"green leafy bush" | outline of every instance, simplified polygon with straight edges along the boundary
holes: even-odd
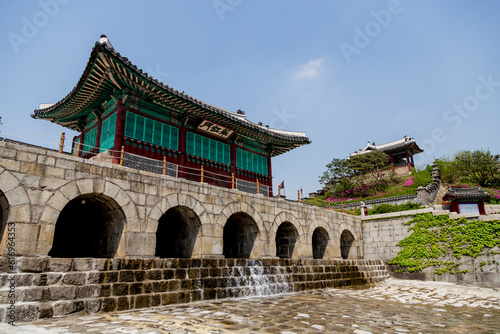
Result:
[[[409,202],[404,204],[398,205],[385,204],[375,205],[373,209],[368,210],[368,215],[381,214],[395,212],[405,211],[419,209],[421,208],[421,204]]]
[[[437,266],[435,273],[440,274],[450,271],[459,264],[452,261],[443,261],[448,255],[460,260],[463,255],[474,258],[483,254],[485,249],[500,245],[500,221],[469,221],[464,218],[456,219],[450,219],[448,215],[434,216],[428,212],[417,216],[405,225],[413,225],[408,229],[413,233],[397,245],[402,248],[395,258],[388,263],[407,268],[409,272],[419,271],[429,266]]]

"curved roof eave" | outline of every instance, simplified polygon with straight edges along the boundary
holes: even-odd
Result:
[[[61,108],[77,95],[84,85],[95,63],[97,56],[100,52],[107,52],[117,59],[136,75],[141,77],[150,83],[182,100],[192,103],[198,107],[220,115],[241,125],[253,131],[289,142],[301,143],[299,145],[305,145],[311,142],[304,132],[299,132],[279,130],[256,124],[250,121],[243,115],[226,110],[212,105],[197,99],[177,90],[150,76],[145,72],[129,61],[127,57],[124,57],[111,46],[110,44],[106,43],[107,39],[103,42],[98,41],[93,48],[86,67],[82,75],[77,84],[69,94],[60,101],[45,108],[41,109],[36,109],[32,115],[33,118],[53,118],[52,113]]]

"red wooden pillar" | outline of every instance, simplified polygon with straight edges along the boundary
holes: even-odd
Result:
[[[391,153],[390,158],[390,159],[392,167],[392,171],[395,171],[395,160],[393,155]]]
[[[480,215],[486,215],[485,209],[484,200],[480,200],[479,202],[478,200],[478,207]]]
[[[80,154],[80,157],[82,157],[84,156],[84,152],[86,149],[85,143],[86,139],[86,132],[83,131],[85,130],[82,130],[80,143],[81,143],[82,150]]]
[[[186,178],[186,171],[188,171],[184,168],[186,165],[187,158],[186,157],[187,151],[186,153],[187,147],[187,129],[185,125],[182,125],[181,129],[180,127],[179,142],[180,159],[179,164],[180,164],[178,172],[178,177],[181,178]]]
[[[269,188],[269,197],[272,197],[273,195],[273,190],[272,173],[271,156],[271,154],[270,153],[267,157],[268,176],[269,180],[268,184]]]
[[[406,155],[408,170],[411,171],[411,165],[410,160],[409,153],[410,152],[406,151]]]
[[[124,105],[121,98],[119,98],[118,101],[117,111],[117,115],[115,131],[115,139],[113,149],[113,163],[120,163],[120,152],[121,148],[124,144],[124,136],[125,122],[126,114]]]
[[[99,154],[100,152],[100,143],[102,128],[102,120],[103,119],[99,118],[97,124],[96,140],[95,145],[97,151],[96,154]]]

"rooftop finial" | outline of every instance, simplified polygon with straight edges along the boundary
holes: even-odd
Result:
[[[114,48],[109,40],[105,34],[102,34],[99,40],[99,43],[102,44],[106,44],[108,48],[114,49]]]

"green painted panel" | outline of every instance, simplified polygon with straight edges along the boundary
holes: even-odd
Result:
[[[200,157],[211,160],[230,165],[230,155],[229,157],[230,145],[193,133],[188,131],[187,138],[186,149],[187,153]]]
[[[267,162],[267,158],[256,154],[251,152],[246,151],[238,148],[236,150],[236,163],[237,167],[243,169],[247,170],[264,175],[268,175]]]
[[[179,133],[177,128],[167,124],[165,124],[127,111],[126,117],[125,132],[125,136],[146,142],[177,150],[178,148],[178,137]]]
[[[117,114],[116,112],[109,117],[105,119],[102,123],[101,133],[100,146],[100,152],[113,148],[114,144]]]
[[[89,151],[93,148],[94,148],[96,144],[97,130],[97,126],[96,126],[86,133],[84,137],[84,143],[83,147],[82,152],[85,153]]]

